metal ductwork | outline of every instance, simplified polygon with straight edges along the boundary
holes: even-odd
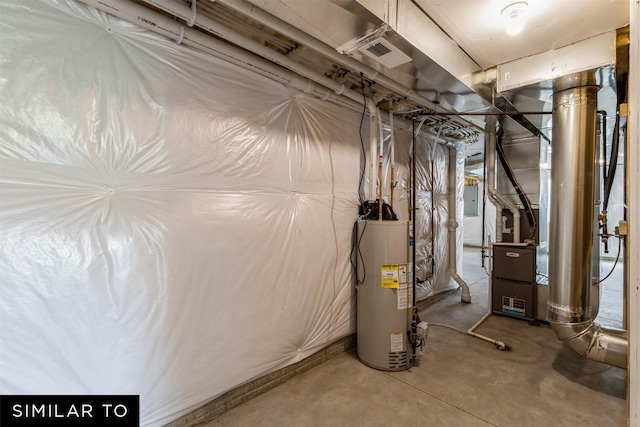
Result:
[[[595,200],[594,195],[596,156],[596,123],[598,87],[594,72],[582,72],[554,79],[553,88],[553,136],[551,178],[551,209],[549,251],[549,293],[547,309],[547,318],[559,339],[565,342],[581,356],[627,369],[628,340],[626,331],[601,327],[593,321],[589,298],[592,278],[591,269],[593,233],[592,214]]]

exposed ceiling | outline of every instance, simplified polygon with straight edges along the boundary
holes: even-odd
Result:
[[[519,88],[496,96],[495,85],[485,89],[470,83],[470,76],[512,61],[567,46],[627,26],[629,21],[629,0],[529,0],[524,15],[525,29],[515,36],[506,35],[501,11],[514,0],[252,0],[251,3],[304,31],[333,48],[337,48],[380,24],[382,20],[399,22],[396,28],[385,36],[413,58],[413,62],[390,70],[356,52],[353,57],[407,85],[427,98],[439,102],[446,110],[460,112],[503,111],[513,109],[521,111],[550,111],[550,90],[541,91],[539,86]],[[516,137],[531,135],[531,129],[537,129],[544,133],[548,132],[549,115],[528,115],[517,124],[509,119],[504,124],[507,130]],[[401,6],[409,6],[414,20],[424,19],[422,33],[398,34],[402,25],[407,26],[400,16]],[[416,41],[416,36],[428,44],[440,44],[446,52],[432,50],[433,55],[423,55],[419,53],[421,40]],[[483,141],[481,137],[473,146],[466,147],[468,155],[478,159],[483,150]],[[426,27],[425,23],[434,24],[441,32],[441,36]],[[466,118],[482,126],[484,116]]]
[[[505,34],[501,12],[507,4],[526,2],[513,0],[249,0],[202,0],[197,3],[198,10],[235,31],[315,71],[353,91],[361,92],[361,73],[339,58],[357,61],[365,66],[364,78],[367,94],[385,110],[394,105],[396,113],[411,119],[411,114],[473,113],[462,117],[442,116],[455,121],[452,129],[464,138],[484,127],[485,114],[550,111],[549,82],[533,87],[519,87],[500,93],[496,90],[500,67],[545,52],[556,52],[560,49],[624,27],[629,23],[629,0],[528,0],[524,14],[525,28],[519,35],[511,36]],[[337,58],[335,54],[374,30],[396,49],[411,58],[410,62],[390,68],[357,48]],[[542,135],[548,130],[549,117],[541,114],[526,114],[502,120],[504,130],[515,138]],[[483,150],[483,139],[480,132],[479,137],[465,139],[476,143],[467,147],[468,155],[478,159]],[[325,52],[309,45],[308,35],[324,44]],[[610,67],[606,73],[601,73],[603,80],[616,82]],[[161,2],[152,0],[135,0],[153,8]],[[382,76],[397,83],[391,86],[374,76]],[[277,25],[270,21],[273,17],[281,22]],[[190,4],[192,0],[182,0],[183,4]]]

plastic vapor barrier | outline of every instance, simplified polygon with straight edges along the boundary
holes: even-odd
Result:
[[[459,286],[452,282],[449,273],[448,247],[449,219],[449,197],[448,186],[449,148],[424,137],[418,137],[416,151],[416,181],[417,197],[415,217],[416,221],[416,260],[418,270],[417,274],[416,295],[417,300],[421,300],[429,296]],[[457,189],[457,220],[462,226],[463,202],[463,186]],[[457,168],[458,182],[464,184],[464,157],[458,152],[458,164],[452,166]],[[457,229],[458,237],[458,248],[462,249],[462,227]],[[426,277],[420,274],[421,271],[427,272]]]
[[[416,202],[414,235],[416,247],[416,299],[419,301],[446,290],[459,287],[451,279],[449,272],[448,251],[449,202],[448,197],[448,177],[449,147],[435,142],[434,135],[424,126],[416,138]],[[409,220],[410,199],[412,136],[411,123],[395,118],[395,176],[394,209],[400,220]],[[460,225],[457,231],[457,239],[459,251],[458,265],[461,265],[461,259],[463,240],[463,224],[464,146],[460,146],[457,155],[456,173],[457,209],[457,220]],[[384,122],[384,140],[383,197],[386,202],[390,202],[390,135],[388,123]],[[365,176],[364,189],[368,188],[368,181]]]
[[[34,1],[5,0],[0,3],[0,200],[0,394],[140,394],[141,426],[158,426],[173,420],[233,388],[305,358],[339,338],[355,332],[355,294],[350,260],[352,227],[356,219],[361,160],[360,113],[337,107],[225,62],[194,51],[69,0]],[[432,141],[420,140],[418,168],[421,231],[417,239],[420,257],[435,256],[437,274],[419,292],[422,297],[452,286],[447,271],[446,147],[436,146],[435,171],[431,170]],[[398,197],[408,207],[408,156],[412,131],[398,130],[396,153],[400,170]],[[430,203],[434,205],[435,236],[432,244]],[[434,202],[428,199],[433,184]]]

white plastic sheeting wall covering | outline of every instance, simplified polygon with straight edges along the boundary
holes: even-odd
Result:
[[[32,1],[6,0],[0,4],[0,179],[1,187],[0,234],[0,394],[140,394],[142,425],[162,425],[239,385],[300,360],[355,330],[353,277],[350,265],[351,233],[356,213],[361,150],[359,131],[360,113],[344,110],[217,59],[206,56],[69,0]],[[438,146],[435,184],[440,188],[435,205],[437,241],[430,249],[444,265],[422,296],[452,287],[446,268],[446,149]],[[406,165],[411,132],[398,131],[398,159]],[[431,181],[426,159],[418,171],[421,182]],[[407,167],[400,167],[400,180],[408,180]],[[434,143],[422,138],[425,152]],[[429,188],[420,188],[421,197],[426,199]]]
[[[415,234],[417,267],[416,299],[419,301],[433,295],[459,286],[451,280],[449,272],[448,251],[449,201],[448,185],[449,147],[435,142],[436,129],[423,128],[416,138],[415,174],[416,184]],[[396,184],[394,209],[400,220],[409,220],[411,170],[410,166],[411,158],[412,130],[411,123],[395,118],[395,151],[396,163],[395,178]],[[459,267],[462,261],[464,205],[463,195],[464,183],[464,145],[457,143],[456,170],[456,197],[457,203],[456,218],[460,226],[457,230],[458,263]],[[390,202],[390,128],[385,121],[383,188],[383,200]],[[368,188],[368,182],[365,177],[364,189]]]

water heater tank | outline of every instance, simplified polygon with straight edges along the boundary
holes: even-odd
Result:
[[[359,251],[358,276],[363,282],[357,288],[357,350],[360,361],[373,368],[389,371],[403,370],[410,367],[412,352],[408,336],[410,327],[413,297],[412,265],[410,261],[409,228],[409,221],[391,221],[361,220],[358,223]]]

